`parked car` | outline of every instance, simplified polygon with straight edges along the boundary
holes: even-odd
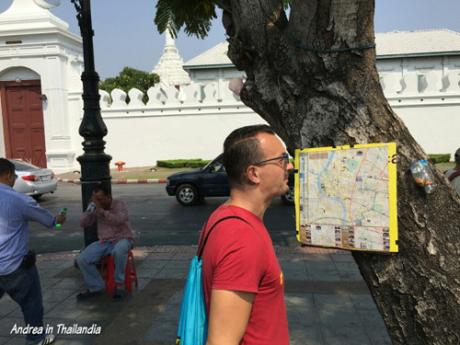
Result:
[[[170,175],[167,179],[166,192],[171,196],[176,196],[177,201],[181,204],[185,206],[195,205],[206,197],[222,197],[229,196],[230,192],[227,175],[224,167],[222,163],[222,155],[219,156],[202,168],[191,170],[193,171],[180,172]],[[281,197],[284,203],[290,205],[294,204],[294,174],[292,170],[289,174],[289,192]]]
[[[9,159],[14,164],[16,175],[18,176],[13,187],[18,192],[30,195],[36,199],[39,199],[44,193],[53,193],[57,188],[57,179],[52,170],[38,167],[24,161],[15,159]]]

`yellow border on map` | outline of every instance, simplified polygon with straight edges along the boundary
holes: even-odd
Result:
[[[296,222],[296,237],[299,242],[300,240],[300,179],[299,175],[300,161],[300,157],[301,153],[312,152],[316,152],[333,151],[364,148],[372,148],[386,146],[388,153],[388,176],[389,180],[388,185],[389,219],[389,236],[390,243],[389,252],[398,252],[398,232],[397,209],[397,165],[395,159],[397,153],[396,150],[396,143],[392,142],[393,143],[380,143],[356,145],[352,146],[348,145],[333,147],[309,148],[295,150],[295,159],[294,164],[297,171],[295,175],[295,188],[294,190]],[[350,250],[366,251],[357,248]]]
[[[300,179],[299,175],[300,161],[300,154],[302,150],[300,149],[296,149],[295,152],[294,163],[294,167],[296,170],[296,172],[294,176],[294,197],[295,207],[296,229],[296,237],[298,242],[300,242],[300,187]]]

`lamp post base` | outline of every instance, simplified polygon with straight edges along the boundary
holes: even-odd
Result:
[[[81,166],[81,179],[80,177],[82,196],[82,211],[85,211],[90,201],[94,188],[98,185],[103,184],[111,191],[111,180],[109,164],[112,157],[104,153],[94,154],[85,153],[77,158]],[[85,247],[98,240],[97,229],[97,223],[96,223],[89,227],[85,227],[84,232]]]

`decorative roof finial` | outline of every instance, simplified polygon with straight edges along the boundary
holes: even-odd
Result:
[[[166,47],[175,46],[175,39],[172,34],[170,27],[174,24],[169,23],[167,28],[165,32],[165,45]]]
[[[170,22],[165,32],[165,45],[163,53],[153,72],[159,75],[161,83],[172,86],[177,86],[189,84],[191,82],[189,74],[183,69],[183,61],[175,45],[175,40],[171,33],[171,28],[174,24]]]

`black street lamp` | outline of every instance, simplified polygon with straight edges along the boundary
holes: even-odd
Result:
[[[93,40],[94,32],[92,28],[91,9],[90,0],[71,0],[77,11],[77,17],[83,42],[84,70],[82,74],[84,111],[83,119],[79,128],[79,133],[84,139],[83,144],[82,142],[84,153],[77,158],[81,166],[81,175],[80,179],[82,188],[82,198],[83,210],[85,210],[94,188],[97,184],[105,184],[110,190],[111,184],[111,180],[109,164],[112,157],[104,153],[105,143],[103,138],[108,132],[101,115],[99,102],[100,98],[98,85],[99,81],[99,76],[95,70]],[[84,234],[85,246],[93,242],[98,240],[97,231],[97,223],[93,226],[85,228]]]

